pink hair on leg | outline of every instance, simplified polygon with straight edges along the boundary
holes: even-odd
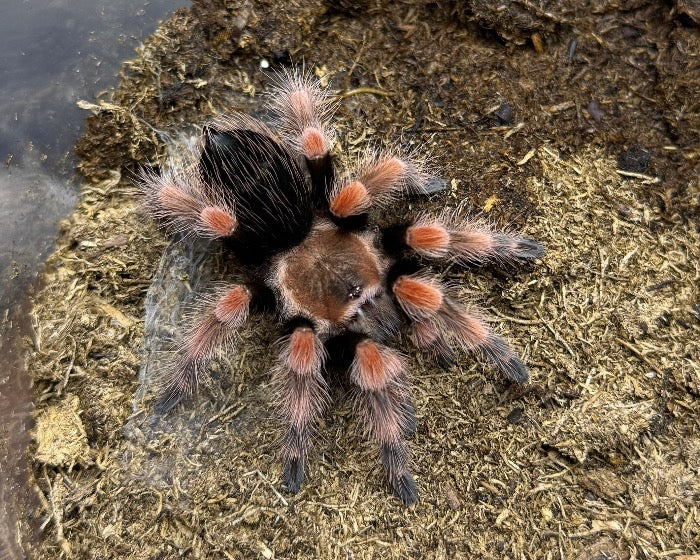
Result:
[[[428,257],[435,258],[444,257],[448,252],[450,245],[450,234],[442,224],[420,224],[420,223],[408,227],[406,231],[406,244],[417,252]]]
[[[408,316],[415,320],[435,315],[442,306],[443,302],[443,292],[438,282],[427,277],[425,278],[413,275],[403,275],[398,277],[392,286],[393,293],[401,306]]]

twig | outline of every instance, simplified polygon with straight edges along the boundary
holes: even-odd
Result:
[[[61,396],[62,393],[65,389],[69,381],[70,375],[74,365],[77,348],[77,345],[74,338],[70,335],[66,336],[71,340],[72,344],[70,362],[65,371],[64,378],[61,383],[57,389],[57,396]]]
[[[561,16],[553,14],[549,12],[542,9],[528,0],[515,0],[516,3],[521,5],[538,16],[547,19],[556,23],[568,23],[570,20]]]
[[[65,538],[64,533],[64,529],[62,521],[63,515],[63,502],[66,494],[66,490],[63,484],[63,477],[60,473],[55,476],[52,486],[50,484],[50,494],[51,512],[56,530],[56,537],[59,544],[65,555],[70,557],[71,553],[71,548],[70,544]]]
[[[662,375],[662,371],[650,360],[638,349],[631,344],[621,339],[616,337],[615,340],[617,342],[621,345],[628,349],[640,359],[652,368],[657,374]]]
[[[385,91],[380,89],[368,87],[360,87],[335,96],[334,100],[339,101],[346,98],[356,95],[367,94],[371,94],[383,97],[388,97],[394,95],[393,93]]]
[[[577,175],[581,175],[582,173],[581,169],[573,164],[567,161],[562,159],[559,155],[551,151],[547,146],[543,146],[542,149],[543,151],[555,159],[555,164],[558,163],[569,167],[575,171]]]
[[[518,324],[529,325],[536,325],[541,323],[541,320],[531,320],[521,319],[503,314],[493,307],[490,307],[489,310],[497,316],[508,321],[513,322]]]
[[[206,428],[212,423],[219,419],[230,412],[234,407],[236,405],[232,405],[228,406],[225,406],[221,411],[202,423],[197,437],[195,441],[197,444],[200,441]],[[233,417],[237,416],[245,407],[246,405],[242,404],[232,414]]]
[[[524,128],[525,124],[525,123],[521,121],[520,123],[519,123],[515,126],[509,129],[504,135],[504,139],[508,139],[509,138],[514,134]]]
[[[414,130],[408,130],[407,133],[410,134],[437,133],[462,132],[468,131],[467,127],[444,127],[442,128],[433,127],[429,128],[422,128]]]
[[[622,176],[635,178],[644,180],[654,184],[660,183],[660,178],[647,175],[635,172],[625,171],[620,169],[616,169],[617,173]]]
[[[257,470],[256,472],[261,479],[269,486],[272,491],[285,507],[289,505],[286,499],[278,492],[274,486],[261,471]]]

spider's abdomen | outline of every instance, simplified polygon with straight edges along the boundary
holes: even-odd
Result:
[[[273,254],[290,248],[302,241],[308,235],[313,219],[313,203],[310,189],[295,157],[273,136],[261,124],[255,128],[219,127],[215,125],[205,128],[203,145],[199,161],[199,172],[206,187],[211,190],[212,197],[222,198],[234,206],[238,224],[235,235],[230,238],[231,247],[244,262],[261,262]]]
[[[385,272],[371,244],[364,237],[324,224],[313,231],[310,236],[281,259],[270,282],[277,285],[289,313],[302,315],[330,326],[337,326],[354,318],[362,306],[370,302],[380,293]]]

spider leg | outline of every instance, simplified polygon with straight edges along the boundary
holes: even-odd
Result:
[[[519,384],[527,382],[529,377],[525,366],[515,352],[502,337],[492,332],[480,311],[469,309],[446,294],[444,288],[436,278],[420,272],[413,274],[401,274],[391,281],[391,289],[401,308],[414,323],[413,330],[418,345],[433,352],[439,357],[451,351],[449,345],[449,341],[465,350],[481,353],[497,365],[500,370],[512,381]]]
[[[197,388],[199,372],[205,367],[218,347],[231,339],[248,316],[252,297],[251,289],[243,285],[230,285],[218,291],[215,298],[204,312],[200,313],[194,325],[188,329],[176,358],[174,366],[166,380],[162,393],[156,405],[157,412],[164,415],[179,402],[190,397]]]
[[[482,264],[496,260],[505,261],[538,258],[544,255],[544,247],[536,241],[514,234],[497,231],[485,223],[467,220],[452,224],[442,220],[430,218],[421,218],[413,223],[394,226],[383,231],[383,242],[386,249],[393,254],[409,251],[430,259],[443,259],[455,261],[463,265]]]
[[[392,486],[405,504],[415,503],[418,498],[418,491],[414,480],[408,468],[408,447],[402,436],[415,424],[413,411],[406,406],[409,402],[405,383],[405,366],[400,356],[394,351],[369,339],[363,339],[356,345],[354,358],[350,368],[350,379],[359,389],[358,400],[369,432],[380,445],[380,459]]]
[[[433,355],[440,366],[445,369],[449,369],[454,363],[456,358],[453,350],[440,332],[440,330],[434,322],[423,320],[412,321],[412,334],[417,346]]]
[[[379,444],[381,463],[388,476],[391,484],[404,504],[414,504],[418,498],[417,487],[408,467],[408,447],[403,436],[415,431],[415,412],[411,403],[405,381],[405,364],[400,355],[388,347],[378,343],[362,334],[346,333],[328,341],[327,346],[336,366],[348,368],[350,381],[356,390],[356,405],[369,435]]]
[[[348,175],[335,184],[329,195],[329,210],[335,222],[342,227],[353,227],[360,217],[365,216],[372,204],[384,204],[390,201],[404,191],[428,191],[432,178],[425,174],[418,163],[407,158],[400,158],[388,153],[370,151]]]
[[[298,320],[291,333],[283,339],[278,363],[273,372],[273,382],[277,389],[279,410],[281,418],[287,427],[282,441],[283,473],[285,483],[290,492],[295,493],[299,490],[304,478],[306,458],[315,425],[323,410],[328,399],[328,387],[322,375],[325,353],[323,344],[307,321]]]
[[[232,206],[222,201],[210,201],[197,181],[186,175],[178,176],[172,173],[161,175],[150,173],[142,173],[140,185],[146,196],[146,207],[153,216],[162,220],[171,228],[186,234],[193,233],[201,237],[213,239],[230,237],[235,231],[238,225]]]
[[[282,137],[303,156],[312,180],[312,184],[318,203],[325,205],[328,191],[334,180],[333,163],[330,151],[334,140],[334,133],[330,123],[336,106],[331,100],[327,91],[322,88],[319,81],[306,74],[298,72],[285,72],[278,75],[276,86],[273,90],[270,105],[277,122],[277,127]]]

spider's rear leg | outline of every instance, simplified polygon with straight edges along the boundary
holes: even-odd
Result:
[[[418,162],[394,156],[390,154],[370,151],[364,157],[357,167],[335,185],[329,196],[329,210],[335,222],[342,227],[352,229],[364,224],[370,207],[375,204],[386,204],[404,191],[428,192],[428,186],[433,179],[423,172]]]
[[[312,184],[317,203],[321,205],[327,204],[327,197],[334,180],[333,160],[330,152],[334,139],[334,132],[330,122],[336,107],[326,90],[322,89],[318,80],[299,72],[286,72],[279,75],[271,97],[271,108],[276,118],[278,128],[283,138],[303,156],[312,180]]]
[[[514,234],[497,231],[486,224],[476,221],[464,220],[453,224],[442,220],[424,217],[419,219],[413,223],[397,225],[383,231],[383,243],[386,250],[393,254],[398,254],[408,251],[430,259],[440,259],[451,260],[464,265],[473,264],[483,264],[493,261],[513,261],[517,259],[529,259],[542,257],[544,253],[544,247],[536,241]]]
[[[525,365],[503,338],[491,331],[480,311],[469,309],[445,293],[445,289],[437,279],[421,272],[413,274],[401,274],[390,280],[391,289],[401,308],[414,323],[414,335],[419,346],[434,353],[439,357],[451,351],[450,342],[468,351],[480,352],[490,360],[512,381],[519,384],[527,383],[529,377]]]
[[[217,239],[233,236],[238,224],[231,204],[222,200],[212,201],[194,175],[184,174],[178,177],[171,174],[160,175],[143,173],[140,180],[140,186],[146,197],[146,208],[156,218],[162,219],[169,227],[184,234],[195,234],[204,238]]]
[[[418,489],[408,467],[408,448],[403,435],[415,431],[415,413],[410,401],[405,380],[405,364],[400,355],[391,349],[359,334],[346,334],[332,339],[329,349],[336,360],[337,365],[348,366],[350,381],[357,390],[357,406],[363,418],[367,432],[380,445],[380,460],[392,486],[402,501],[409,506],[418,500]]]
[[[325,357],[325,350],[323,344],[314,331],[311,323],[303,319],[288,323],[291,333],[283,339],[278,363],[273,372],[273,382],[277,390],[278,405],[281,418],[287,427],[282,441],[283,473],[285,483],[290,492],[295,493],[299,490],[304,478],[306,458],[315,425],[323,410],[328,399],[328,388],[322,374]]]
[[[454,364],[456,359],[454,351],[442,335],[436,325],[429,321],[413,321],[411,326],[413,337],[418,347],[428,352],[434,356],[439,366],[445,369],[451,368]]]
[[[157,413],[165,414],[179,402],[192,396],[198,386],[198,374],[208,363],[215,351],[223,344],[230,340],[245,321],[249,313],[253,296],[252,288],[242,285],[230,285],[218,290],[213,298],[186,333],[172,370],[166,379],[164,387],[156,405]]]

